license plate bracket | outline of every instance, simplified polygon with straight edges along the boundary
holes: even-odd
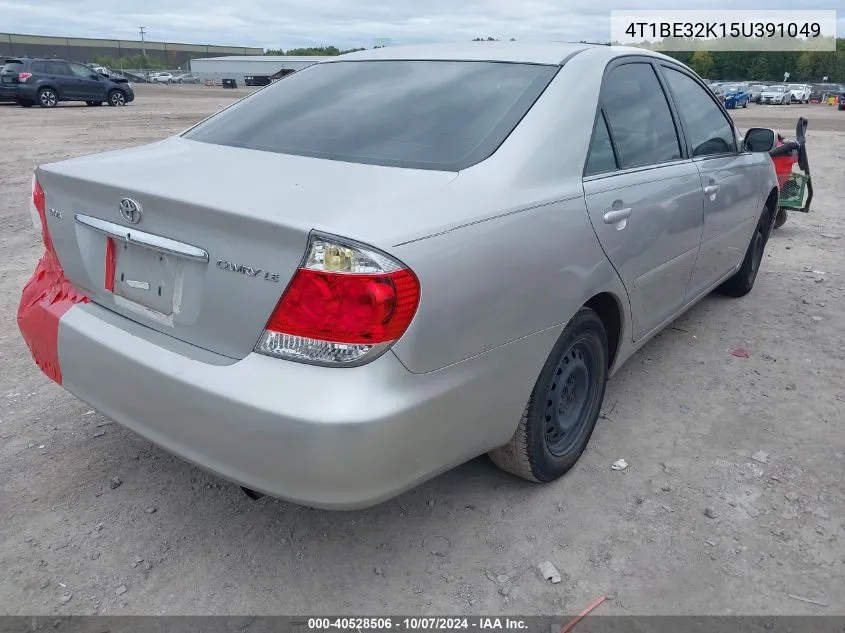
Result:
[[[182,259],[176,256],[109,237],[106,251],[106,272],[105,287],[116,295],[141,306],[164,315],[172,315],[175,309],[175,298],[182,279]]]

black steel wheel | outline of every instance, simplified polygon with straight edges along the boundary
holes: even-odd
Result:
[[[545,438],[548,449],[554,455],[562,455],[567,453],[586,421],[588,410],[590,386],[594,383],[596,349],[588,338],[575,341],[564,354],[548,387],[545,397],[546,401],[545,416]]]
[[[719,293],[732,297],[743,297],[753,289],[768,239],[774,227],[775,221],[773,217],[774,213],[767,207],[761,215],[753,233],[743,261],[738,271],[717,289]]]
[[[575,465],[585,449],[599,417],[607,380],[609,354],[607,333],[603,323],[596,312],[588,308],[581,308],[566,326],[540,373],[515,433],[507,445],[490,452],[491,460],[501,468],[528,480],[538,482],[547,482],[559,478]]]

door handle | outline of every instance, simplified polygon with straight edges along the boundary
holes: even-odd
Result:
[[[710,196],[714,196],[718,193],[720,189],[720,185],[716,184],[711,184],[704,187],[704,194]]]
[[[616,224],[624,220],[630,219],[632,209],[630,207],[626,208],[614,210],[606,212],[603,217],[604,224]]]

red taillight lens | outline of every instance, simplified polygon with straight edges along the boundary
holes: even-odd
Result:
[[[18,76],[18,78],[20,82],[24,82],[29,79],[32,75],[32,73],[26,72],[20,72]]]
[[[398,339],[409,325],[418,304],[419,292],[416,277],[407,269],[385,274],[348,274],[299,269],[267,325],[267,330],[315,339],[340,343],[380,344]]]
[[[387,255],[365,247],[345,245],[328,238],[314,237],[304,264],[298,269],[275,309],[256,348],[258,352],[289,359],[328,365],[360,364],[388,347],[401,337],[412,321],[419,303],[420,287],[417,278],[411,270]]]

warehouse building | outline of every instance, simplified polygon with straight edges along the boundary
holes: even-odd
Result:
[[[190,65],[191,73],[202,80],[213,80],[217,83],[221,83],[225,79],[234,79],[238,86],[247,85],[265,85],[274,79],[296,71],[328,58],[319,56],[275,56],[253,55],[251,56],[226,56],[191,60]]]
[[[150,41],[143,42],[128,40],[55,37],[22,34],[0,33],[0,56],[5,57],[35,56],[61,58],[84,63],[92,62],[98,56],[109,57],[117,59],[139,55],[145,52],[148,57],[160,60],[169,68],[183,67],[192,58],[207,58],[215,56],[230,56],[259,55],[263,53],[262,48],[219,46],[200,44],[191,44]]]

